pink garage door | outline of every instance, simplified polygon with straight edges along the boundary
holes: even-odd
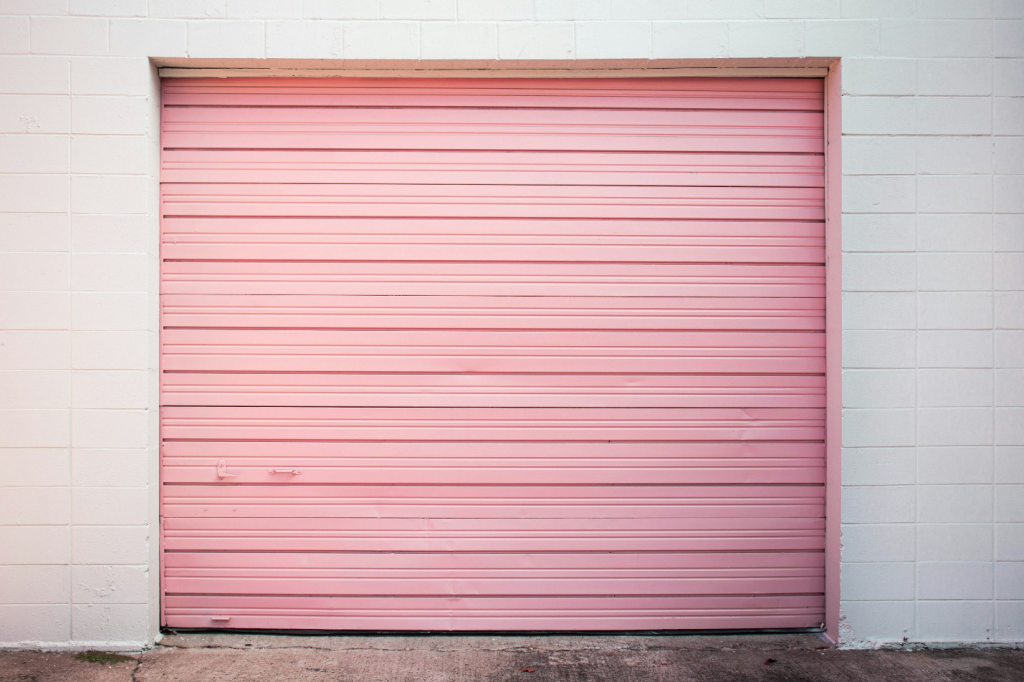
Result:
[[[823,620],[824,365],[823,88],[819,79],[484,80],[243,79],[167,80],[163,99],[162,234],[162,478],[164,623],[170,627],[354,630],[598,630],[814,627]]]

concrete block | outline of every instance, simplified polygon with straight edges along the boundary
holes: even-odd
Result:
[[[57,487],[69,485],[70,465],[69,452],[67,448],[0,448],[0,467],[5,487]],[[1,372],[0,378],[7,379],[9,374],[19,374],[15,372]],[[66,380],[66,372],[50,372],[54,375],[63,375]],[[56,392],[59,398],[63,398],[61,389]],[[35,372],[26,371],[21,374],[35,374]],[[49,402],[57,402],[49,398]]]
[[[71,548],[73,565],[144,565],[148,563],[150,542],[156,542],[158,537],[154,534],[151,538],[148,526],[131,527],[127,526],[74,526],[71,531]]]
[[[1015,21],[1001,20],[993,23],[993,40],[994,56],[998,58],[1024,57],[1024,21]]]
[[[799,57],[804,55],[804,23],[799,21],[780,21],[771,22],[738,21],[729,23],[729,56],[736,58]]]
[[[69,13],[73,15],[104,17],[113,17],[117,16],[130,17],[145,17],[148,13],[148,0],[70,0]]]
[[[844,485],[842,496],[842,522],[850,524],[908,523],[915,521],[915,490],[913,486],[860,486]]]
[[[995,531],[996,557],[997,561],[1024,561],[1024,524],[1016,523],[1001,523],[994,526]]]
[[[842,455],[842,479],[845,486],[873,486],[912,485],[916,482],[915,469],[915,449],[911,447],[901,447],[899,448],[844,448]]]
[[[991,213],[993,204],[993,182],[991,176],[931,176],[923,175],[918,177],[918,210],[923,213]]]
[[[118,488],[109,486],[102,488],[93,487],[85,488],[76,488],[72,493],[72,524],[80,526],[144,526],[149,520],[149,500],[150,492],[148,488]]]
[[[342,55],[342,26],[340,22],[322,20],[318,21],[268,21],[266,25],[266,53],[268,58],[321,59],[339,59]]]
[[[687,3],[680,0],[611,0],[610,15],[611,19],[626,20],[649,20],[658,21],[687,19],[690,15],[688,11]]]
[[[1024,59],[996,59],[993,65],[995,86],[995,94],[1001,97],[1017,97],[1024,96]]]
[[[976,447],[926,447],[918,448],[917,467],[917,483],[922,484],[938,485],[957,484],[991,484],[994,480],[994,465],[993,448],[985,446]]]
[[[916,110],[915,99],[910,97],[847,97],[842,100],[842,123],[844,135],[899,135],[914,134],[916,130]]]
[[[71,133],[82,134],[144,135],[149,132],[148,105],[147,99],[143,97],[113,96],[75,96],[72,103]]]
[[[843,524],[842,533],[845,560],[844,565],[854,556],[860,562],[900,562],[913,561],[915,556],[914,537],[915,528],[913,524]]]
[[[995,564],[996,573],[995,578],[995,598],[999,600],[1024,600],[1024,562],[999,562]]]
[[[66,136],[33,134],[23,135],[0,135],[0,173],[67,173],[68,140]]]
[[[918,295],[918,328],[923,329],[991,329],[993,322],[992,294],[987,293],[922,293]]]
[[[991,561],[993,556],[993,548],[992,525],[987,523],[979,524],[957,523],[945,524],[919,523],[917,527],[917,561]]]
[[[512,60],[525,59],[550,59],[554,60],[571,59],[575,57],[575,38],[574,27],[571,22],[518,22],[498,25],[498,40],[499,58]]]
[[[47,57],[20,55],[0,56],[0,91],[6,95],[45,94],[66,94],[70,92],[70,60],[66,57]],[[26,121],[27,130],[18,130],[14,132],[31,132],[37,128],[33,125],[33,121]],[[31,117],[26,111],[23,115]]]
[[[656,59],[669,58],[718,58],[728,56],[728,25],[717,22],[702,22],[698,21],[674,22],[654,22],[652,32],[652,57]]]
[[[226,17],[233,19],[300,19],[303,15],[303,0],[227,0],[226,11]]]
[[[66,133],[70,131],[70,97],[63,95],[0,95],[0,133],[32,133],[36,134],[59,133]],[[0,73],[0,79],[5,78],[4,74]],[[4,58],[0,57],[0,63]]]
[[[111,293],[77,292],[72,294],[72,329],[78,331],[116,331],[149,330],[148,317],[147,293]]]
[[[1003,446],[1015,446],[1024,445],[1024,408],[1014,407],[998,407],[995,411],[995,444]]]
[[[108,22],[106,18],[56,17],[34,16],[31,20],[31,49],[34,54],[83,55],[102,55],[108,53]]]
[[[74,215],[72,223],[71,248],[76,253],[88,252],[99,253],[146,253],[151,229],[155,232],[156,228],[152,223],[153,217],[146,215]],[[95,146],[105,146],[101,143],[82,145],[86,150]],[[89,162],[100,164],[103,160],[94,158]],[[110,138],[98,137],[88,139],[103,140]],[[73,167],[76,161],[73,157],[72,161]],[[123,140],[136,138],[118,138]],[[74,140],[71,147],[75,148]]]
[[[70,333],[66,331],[6,331],[0,331],[0,369],[6,370],[55,369],[65,369],[69,366],[70,352]]]
[[[914,138],[910,136],[849,136],[842,141],[842,166],[844,175],[914,175],[917,169],[915,161],[916,147]]]
[[[188,56],[194,58],[265,58],[265,25],[263,21],[251,20],[209,21],[188,21]]]
[[[888,292],[884,293],[850,292],[843,295],[843,330],[869,329],[873,330],[896,329],[914,329],[914,295],[910,293],[902,293]]]
[[[988,22],[947,20],[881,19],[881,45],[883,54],[900,57],[991,57],[993,53],[991,26]]]
[[[1024,176],[1008,175],[997,175],[994,179],[995,194],[994,207],[996,213],[1024,213]]]
[[[994,609],[992,601],[919,601],[917,605],[918,622],[917,629],[917,636],[921,641],[936,642],[983,642],[991,640],[994,627]]]
[[[55,604],[66,603],[69,598],[69,576],[70,570],[69,566],[46,565],[36,566],[22,565],[0,566],[0,604]]]
[[[1024,407],[1024,370],[1003,368],[995,371],[995,405],[1002,407]]]
[[[9,642],[37,642],[60,643],[68,641],[70,632],[70,607],[66,604],[20,604],[16,605],[0,605],[0,641]]]
[[[108,642],[143,643],[149,641],[149,604],[73,604],[72,609],[72,639],[81,642]]]
[[[118,410],[74,409],[72,413],[72,446],[76,448],[104,449],[111,448],[141,448],[149,445],[149,434],[145,410]]]
[[[984,407],[993,405],[993,373],[991,369],[922,369],[918,375],[918,405],[926,407]]]
[[[923,214],[917,216],[917,241],[918,249],[923,252],[991,252],[993,248],[993,221],[991,215],[954,214],[950,215],[936,214]]]
[[[992,254],[980,253],[918,253],[918,288],[923,291],[979,291],[992,290],[993,272]]]
[[[365,21],[343,23],[343,56],[348,59],[415,59],[420,57],[420,41],[419,24],[412,22],[395,22],[381,23]]]
[[[916,269],[914,254],[860,253],[851,253],[844,256],[843,273],[843,290],[848,292],[857,291],[913,291],[915,287]]]
[[[68,0],[2,0],[2,4],[0,4],[0,10],[3,14],[20,15],[54,15],[59,16],[68,14]]]
[[[69,328],[70,310],[70,300],[68,292],[0,292],[0,326],[7,330],[65,330]]]
[[[1024,253],[1018,252],[1014,253],[994,253],[994,285],[996,290],[1024,290]]]
[[[987,562],[925,562],[918,566],[918,597],[922,600],[980,600],[993,598],[993,565]]]
[[[914,601],[844,601],[842,607],[844,622],[847,628],[847,637],[855,641],[865,638],[872,642],[901,642],[914,632]]]
[[[30,45],[29,38],[29,19],[25,17],[0,16],[0,54],[25,54],[29,52]]]
[[[999,291],[995,293],[995,326],[999,329],[1024,329],[1024,293]]]
[[[710,19],[714,20],[733,19],[755,19],[764,17],[763,0],[732,0],[727,3],[723,3],[719,0],[689,0],[688,5],[690,17],[696,19]]]
[[[31,525],[33,526],[0,526],[0,545],[6,548],[4,560],[5,565],[36,564],[53,564],[62,565],[70,563],[70,529],[69,525],[51,526]]]
[[[60,175],[45,175],[41,174],[27,175],[9,174],[11,175],[0,175],[0,212],[33,213],[66,213],[69,207],[69,177]]]
[[[848,330],[843,332],[843,364],[845,368],[910,368],[915,366],[914,332],[904,331],[862,331]]]
[[[865,370],[847,369],[843,374],[843,406],[855,408],[898,407],[914,407],[916,403],[916,374],[911,370]]]
[[[836,18],[840,16],[840,0],[764,0],[764,18],[803,19],[809,19]]]
[[[70,509],[69,490],[65,487],[8,487],[0,497],[0,518],[4,519],[5,525],[47,526],[70,523]],[[4,410],[0,415],[0,425],[5,422]],[[21,411],[26,417],[30,417],[29,411]],[[66,421],[66,410],[63,414]]]
[[[917,172],[924,174],[962,175],[991,173],[993,169],[993,139],[984,137],[921,137],[916,140]]]
[[[917,180],[909,176],[891,176],[873,175],[871,176],[848,176],[844,178],[842,190],[844,212],[852,213],[912,213],[916,206]]]
[[[1019,331],[997,330],[995,334],[995,367],[1024,368],[1024,332]]]
[[[841,86],[843,95],[913,95],[916,90],[916,71],[918,60],[906,59],[855,58],[843,59]]]
[[[966,97],[923,97],[917,99],[917,133],[924,135],[989,135],[992,130],[992,102],[991,98]]]
[[[1017,252],[1024,251],[1024,215],[996,215],[994,219],[994,247],[997,252]],[[997,259],[997,268],[999,262]]]
[[[990,523],[993,519],[993,485],[918,485],[918,521],[925,523]]]
[[[88,174],[114,175],[118,174],[141,175],[148,171],[150,164],[150,142],[145,136],[105,135],[80,135],[71,137],[71,169],[74,174]],[[76,215],[75,224],[77,230],[78,219]]]
[[[919,95],[984,96],[992,94],[993,75],[991,61],[986,59],[937,59],[922,59],[917,61],[917,91]]]
[[[187,57],[187,23],[182,20],[149,19],[110,19],[110,55],[168,57]]]
[[[69,262],[68,255],[64,253],[0,253],[0,291],[67,291],[69,276]]]
[[[918,410],[919,445],[928,446],[992,445],[994,441],[993,410],[989,407],[923,407]]]
[[[497,24],[485,22],[439,22],[425,22],[421,27],[421,55],[423,59],[497,59],[498,52]]]
[[[22,369],[0,371],[0,409],[58,409],[70,407],[69,394],[69,384],[67,373],[63,371]]]
[[[76,371],[72,373],[71,406],[77,409],[145,409],[148,405],[149,376],[147,372],[138,370],[126,371],[111,371]]]
[[[148,60],[142,58],[120,57],[74,57],[71,62],[72,66],[71,93],[78,95],[111,95],[146,96],[154,86],[152,82],[153,74]]]
[[[917,17],[931,19],[944,19],[961,18],[968,19],[972,18],[985,19],[992,17],[992,0],[973,0],[966,2],[959,0],[917,0]]]
[[[999,135],[1024,135],[1024,98],[1017,97],[1013,98],[1003,97],[997,97],[993,99],[994,112],[993,116],[994,134]]]
[[[150,180],[145,176],[110,176],[72,176],[71,196],[74,212],[82,214],[144,214],[149,210],[148,195]]]
[[[202,19],[209,18],[224,18],[226,14],[227,0],[149,0],[149,17]]]
[[[77,604],[147,604],[149,599],[148,588],[149,577],[147,566],[74,566],[71,570],[71,588],[72,600]]]
[[[374,19],[380,17],[380,0],[346,0],[342,2],[335,0],[304,0],[304,18],[311,19]]]
[[[860,21],[843,20],[839,21],[807,21],[805,25],[805,56],[836,56],[867,57],[879,55],[880,50],[879,26],[877,21]]]
[[[1024,484],[1024,446],[1005,446],[995,448],[995,481],[1006,484]]]
[[[457,0],[380,0],[380,8],[381,16],[386,20],[403,19],[434,20],[455,20],[457,16]]]
[[[0,252],[65,252],[69,250],[68,224],[69,218],[67,214],[9,214],[0,214]]]
[[[994,140],[994,164],[996,173],[1005,174],[1024,174],[1024,137],[998,137]]]
[[[581,59],[599,59],[650,58],[652,51],[651,22],[594,22],[584,21],[576,23],[576,58]]]
[[[913,17],[915,13],[915,2],[908,0],[842,0],[841,7],[841,14],[842,18],[871,19],[901,17]]]
[[[843,447],[893,447],[914,445],[916,441],[916,427],[915,410],[887,408],[885,409],[846,409],[843,415]]]
[[[611,9],[611,0],[535,0],[535,18],[542,21],[556,21],[605,20],[610,19]]]
[[[879,600],[898,601],[912,600],[915,596],[915,565],[909,562],[861,563],[845,562],[842,567],[840,592],[844,602],[851,601]]]
[[[994,0],[993,5],[993,16],[997,19],[1005,19],[1024,18],[1024,2],[1021,0]]]
[[[72,366],[77,369],[111,370],[115,369],[128,370],[142,370],[147,368],[147,331],[75,331],[73,335]]]
[[[916,239],[916,227],[915,216],[911,214],[847,214],[842,217],[842,247],[844,252],[911,252],[915,250]]]
[[[143,449],[129,450],[98,450],[76,449],[72,452],[73,470],[70,483],[77,487],[94,487],[103,489],[110,487],[129,488],[146,486],[149,482],[149,470],[148,453]]]

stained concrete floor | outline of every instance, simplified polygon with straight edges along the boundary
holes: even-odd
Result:
[[[1024,679],[1024,650],[980,649],[897,651],[844,651],[832,649],[813,635],[739,636],[435,636],[288,636],[225,634],[168,635],[156,648],[118,662],[92,662],[74,653],[0,652],[0,682],[80,681],[85,682],[259,682],[272,681],[305,682],[570,682],[699,681],[832,682],[895,680],[901,682],[1019,682]]]

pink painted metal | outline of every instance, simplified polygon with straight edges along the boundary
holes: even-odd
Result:
[[[165,82],[162,121],[162,481],[164,622],[167,626],[344,630],[598,630],[816,627],[825,619],[825,207],[823,83],[809,79],[468,80],[334,79],[196,79]]]

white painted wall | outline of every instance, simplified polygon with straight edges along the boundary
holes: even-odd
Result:
[[[843,57],[844,432],[843,641],[854,646],[893,642],[1024,641],[1024,0],[0,0],[0,643],[33,646],[143,646],[157,636],[157,219],[158,81],[147,57],[346,59],[543,59]]]

